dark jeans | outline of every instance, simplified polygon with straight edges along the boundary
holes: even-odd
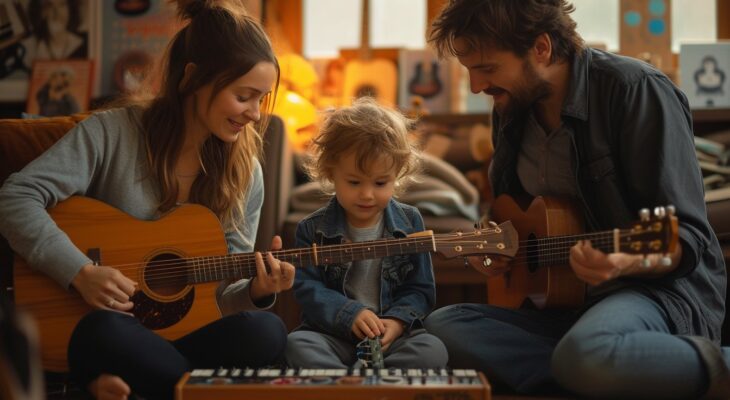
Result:
[[[222,318],[172,342],[168,341],[140,324],[136,318],[112,311],[96,310],[85,316],[76,327],[69,342],[68,355],[69,365],[72,377],[85,388],[93,380],[103,373],[117,375],[130,385],[134,393],[149,399],[173,399],[174,386],[185,372],[195,368],[240,367],[260,367],[279,362],[286,347],[287,330],[280,318],[274,314],[262,311],[243,312]]]

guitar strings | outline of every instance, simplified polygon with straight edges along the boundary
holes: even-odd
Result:
[[[199,266],[192,266],[198,268],[198,275],[207,279],[207,275],[224,278],[223,273],[232,271],[241,274],[243,267],[247,267],[250,277],[255,270],[255,259],[252,253],[240,253],[224,256],[213,256],[190,258],[184,258],[146,263],[136,263],[124,264],[130,266],[134,265],[134,269],[138,269],[144,265],[157,267],[170,266],[169,271],[155,273],[155,278],[147,278],[160,281],[178,275],[189,276],[190,267],[185,260],[199,260],[204,265],[201,270]],[[568,247],[562,245],[567,244],[556,241],[559,239],[564,240],[572,236],[553,237],[529,239],[521,242],[526,247],[533,247],[532,243],[548,240],[555,242],[544,245],[549,251],[525,251],[525,257],[518,257],[513,260],[518,262],[530,258],[533,254],[538,253],[546,258],[563,253],[561,251],[573,246],[574,240],[567,243]],[[325,248],[333,249],[340,247],[349,247],[353,249],[372,247],[381,247],[388,244],[384,241],[377,242],[359,242],[367,244],[359,246],[348,244],[323,246],[318,254],[325,255]],[[482,243],[482,240],[476,241],[463,241],[464,235],[455,234],[455,239],[462,239],[457,242],[451,239],[436,238],[436,242],[447,242],[453,245],[468,243]],[[603,245],[608,244],[610,249],[613,242],[613,236],[609,237],[604,233],[573,235],[585,238],[592,236],[603,236],[609,241]],[[280,256],[286,253],[293,253],[311,250],[311,248],[304,249],[292,249],[274,252],[274,254]],[[416,242],[420,240],[424,242],[430,242],[432,237],[419,237],[417,238],[406,238],[397,240],[403,241]],[[203,262],[206,258],[218,260],[212,264]],[[228,267],[228,270],[220,270],[221,267]],[[594,240],[594,245],[600,244]],[[390,239],[389,244],[395,241]],[[560,250],[557,254],[554,250]]]
[[[169,260],[120,264],[114,267],[120,270],[138,270],[145,267],[150,268],[151,272],[144,282],[154,287],[156,283],[177,284],[190,284],[189,276],[200,277],[207,281],[209,276],[218,280],[240,276],[251,277],[257,274],[254,253],[239,253],[222,256],[208,256],[189,258],[180,258]],[[570,235],[528,239],[519,242],[521,246],[526,248],[522,255],[515,258],[510,262],[521,263],[538,255],[544,259],[557,255],[565,256],[564,251],[573,246],[577,237],[588,239],[592,237],[607,239],[606,243],[600,243],[594,239],[594,246],[611,245],[613,241],[613,231],[607,231],[587,234]],[[491,235],[488,229],[486,234],[459,233],[443,234],[431,236],[411,237],[385,241],[359,242],[355,244],[346,244],[322,246],[317,254],[325,255],[326,251],[347,247],[354,250],[386,246],[390,243],[406,243],[415,244],[435,241],[441,244],[446,243],[452,246],[481,243]],[[287,255],[299,253],[300,261],[302,252],[309,252],[312,248],[279,250],[272,252],[275,256],[283,258]],[[541,241],[552,241],[545,251],[529,250]],[[620,230],[618,236],[623,237],[637,233],[630,230]],[[188,265],[189,260],[204,265]],[[464,240],[470,236],[479,238],[479,240]],[[218,260],[210,264],[208,260]],[[164,271],[154,271],[166,267]],[[173,278],[183,278],[173,282]]]
[[[256,275],[255,256],[251,253],[239,253],[225,256],[210,256],[190,258],[183,258],[145,263],[132,263],[124,265],[136,267],[118,268],[122,270],[134,269],[139,270],[142,266],[155,267],[149,277],[144,281],[149,283],[167,281],[171,278],[184,277],[184,281],[179,283],[188,283],[188,278],[192,275],[206,280],[210,276],[217,280],[236,277],[250,277]],[[548,259],[556,255],[569,256],[563,251],[568,249],[574,245],[574,240],[567,242],[563,241],[571,236],[558,237],[551,237],[530,239],[519,242],[526,248],[522,257],[515,257],[510,261],[519,263],[532,258],[537,254],[543,259]],[[318,254],[326,256],[320,258],[326,259],[327,248],[331,249],[344,247],[348,247],[352,249],[388,247],[388,243],[392,243],[397,240],[369,242],[365,245],[358,246],[350,244],[323,246]],[[592,236],[604,236],[603,243],[593,240],[594,247],[613,247],[613,236],[609,237],[604,233],[576,235],[585,238]],[[456,235],[459,241],[437,238],[436,242],[444,242],[453,245],[472,244],[477,243],[481,244],[484,240],[474,241],[463,240],[464,235]],[[275,256],[287,253],[293,253],[312,250],[310,248],[292,249],[274,252]],[[430,237],[398,239],[402,241],[416,242],[420,240],[424,242],[432,242]],[[187,260],[200,261],[200,265],[189,265]],[[211,263],[205,263],[205,259],[218,260]],[[549,241],[553,243],[543,243],[542,246],[537,245],[542,241]],[[545,247],[542,251],[536,247]],[[243,272],[248,272],[248,276],[244,276]],[[163,271],[155,271],[163,268]]]
[[[193,273],[189,271],[189,266],[183,260],[174,265],[168,271],[152,273],[150,277],[144,281],[148,283],[165,281],[172,284],[171,278],[185,278],[181,281],[174,281],[178,284],[194,283],[187,280],[190,275],[200,276],[204,278],[211,277],[216,279],[204,279],[206,280],[219,280],[235,276],[235,272],[238,272],[240,276],[239,264],[227,265],[213,265],[210,270],[204,270]],[[510,263],[521,264],[538,256],[540,261],[550,260],[556,264],[546,264],[548,265],[559,265],[561,261],[567,262],[569,258],[569,249],[574,245],[572,244],[557,246],[550,246],[545,250],[534,250],[535,245],[527,245],[527,249],[522,255],[510,259]],[[608,240],[602,243],[598,242],[593,243],[594,247],[599,248],[604,246],[608,247],[612,247],[614,241]],[[255,266],[245,266],[248,270],[249,275],[246,277],[252,277],[256,275],[256,270]],[[223,276],[229,272],[234,272],[234,276]],[[220,270],[219,267],[230,267],[225,270]]]
[[[59,304],[58,301],[50,300],[46,301],[40,301],[33,303],[26,304],[26,306],[32,305],[37,310],[41,310],[48,312],[53,312],[54,310],[63,311],[67,310],[67,304]],[[170,277],[163,279],[159,279],[149,278],[145,281],[148,286],[155,286],[150,284],[155,281],[164,280],[164,284],[171,285],[187,286],[191,284],[187,280],[187,273],[184,273],[172,278],[179,278],[184,275],[183,279],[171,280]],[[540,256],[548,257],[558,254],[566,255],[565,251],[572,247],[572,244],[555,248],[550,248],[550,250],[561,250],[559,251],[555,251],[533,252],[535,253],[539,253]],[[593,247],[600,247],[596,244],[600,242],[603,245],[612,245],[613,241],[611,240],[602,240],[595,243]],[[529,256],[527,257],[517,257],[512,260],[512,262],[523,262],[530,258]],[[520,242],[522,243],[532,243],[537,242],[541,239],[530,239]]]
[[[144,281],[149,285],[154,281],[165,280],[165,284],[176,284],[186,286],[190,284],[187,280],[188,273],[171,272],[167,272],[167,278],[151,278]],[[559,254],[565,255],[564,251],[573,246],[574,241],[569,242],[565,241],[558,246],[550,246],[547,251],[532,251],[526,250],[525,254],[536,253],[543,257],[547,258],[554,255]],[[594,247],[599,247],[603,245],[613,246],[613,240],[605,236],[602,240],[593,240]],[[525,244],[527,249],[531,248],[535,244],[547,238],[537,238],[533,239],[529,239],[519,242]],[[33,303],[37,305],[44,303],[50,303],[47,305],[43,305],[44,309],[56,308],[63,309],[65,305],[56,304],[56,302],[48,301],[50,302],[43,302]],[[171,265],[176,262],[177,266],[172,268],[184,269],[188,269],[184,260],[180,259],[169,261],[167,265]],[[175,283],[170,281],[170,277],[174,278],[176,273],[180,277],[184,277],[184,279]],[[525,257],[516,257],[511,262],[520,262],[531,258],[527,256]],[[469,241],[461,240],[455,243],[480,243],[483,241]],[[600,233],[586,235],[575,235],[585,238],[589,236],[600,236]],[[240,253],[236,256],[251,256],[251,253]],[[448,242],[454,243],[454,240],[445,240]],[[561,237],[548,237],[552,239]],[[571,237],[567,235],[565,238]]]
[[[213,256],[183,257],[167,260],[109,265],[120,270],[131,269],[137,269],[141,266],[145,265],[159,267],[168,264],[176,265],[181,261],[194,261],[198,260],[202,262],[207,258],[221,260],[220,263],[225,263],[229,261],[242,262],[255,262],[255,253],[236,253],[225,255]],[[386,240],[319,246],[317,252],[317,256],[345,248],[349,248],[356,251],[372,247],[378,248],[385,247],[390,247],[394,244],[404,245],[402,243],[420,244],[433,242],[431,236],[423,237],[392,239]],[[588,240],[592,237],[599,239],[603,236],[612,235],[607,240],[613,241],[613,231],[585,234],[547,237],[524,240],[517,242],[521,245],[548,240],[556,242],[555,245],[566,244],[570,246],[575,244],[575,238],[580,237]],[[489,234],[455,234],[434,235],[433,240],[439,244],[449,243],[454,246],[466,244],[483,243]],[[308,257],[312,251],[312,247],[270,251],[277,258],[282,258],[296,254],[301,260],[301,254],[305,252]],[[629,230],[619,231],[619,237],[625,237],[636,233]],[[465,240],[468,236],[481,238],[478,240]],[[559,243],[558,240],[567,240],[569,243]],[[244,256],[244,260],[236,259]],[[266,252],[261,252],[265,257]],[[453,239],[448,238],[451,235]]]

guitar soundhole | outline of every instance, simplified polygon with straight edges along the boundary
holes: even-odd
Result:
[[[529,235],[528,243],[525,249],[526,259],[526,263],[528,271],[532,273],[536,272],[539,266],[539,248],[537,245],[537,239],[533,233]]]
[[[186,262],[176,255],[172,254],[162,254],[153,258],[148,264],[144,272],[144,278],[145,282],[150,289],[159,295],[168,296],[174,295],[182,290],[187,286],[188,266]]]
[[[188,264],[177,255],[168,253],[159,255],[150,260],[145,268],[143,277],[146,288],[135,293],[131,299],[134,303],[133,313],[145,327],[154,330],[163,329],[174,325],[184,318],[192,307],[195,296],[195,289],[191,288],[182,296],[174,296],[187,288]]]

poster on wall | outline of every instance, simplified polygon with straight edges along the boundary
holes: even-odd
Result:
[[[680,87],[687,97],[691,108],[695,109],[718,108],[725,108],[730,107],[730,86],[728,82],[730,75],[730,42],[719,42],[715,43],[681,43],[680,48],[679,62],[680,68]]]
[[[175,4],[163,0],[131,1],[118,0],[103,2],[101,13],[102,27],[101,31],[99,72],[99,95],[108,96],[120,93],[135,92],[147,76],[154,64],[164,53],[170,40],[183,25],[176,16]]]
[[[449,113],[451,104],[450,99],[451,90],[449,64],[445,62],[440,62],[435,54],[429,50],[416,50],[404,49],[399,52],[398,64],[399,68],[399,105],[401,109],[406,110],[414,108],[414,98],[418,98],[421,103],[420,106],[431,113]]]
[[[32,115],[51,116],[69,115],[89,110],[93,69],[91,60],[79,59],[81,60],[68,59],[66,60],[36,60],[33,65],[27,100],[26,112]]]
[[[87,0],[0,0],[0,101],[22,101],[26,99],[31,69],[36,60],[90,59],[89,48],[94,35],[90,34],[94,20],[96,2]]]
[[[641,59],[666,72],[673,68],[673,61],[671,47],[671,7],[670,0],[620,0],[620,50],[621,54]]]

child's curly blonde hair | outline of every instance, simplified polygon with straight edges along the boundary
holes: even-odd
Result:
[[[374,162],[387,161],[396,173],[395,194],[401,194],[413,180],[414,173],[418,172],[421,159],[421,152],[409,138],[409,133],[415,121],[408,118],[399,112],[378,104],[372,97],[363,97],[355,101],[351,106],[329,111],[325,117],[320,132],[311,145],[311,157],[304,163],[305,170],[312,179],[321,183],[324,191],[329,193],[333,193],[333,170],[342,157],[354,152],[357,165],[362,172],[366,172]]]

